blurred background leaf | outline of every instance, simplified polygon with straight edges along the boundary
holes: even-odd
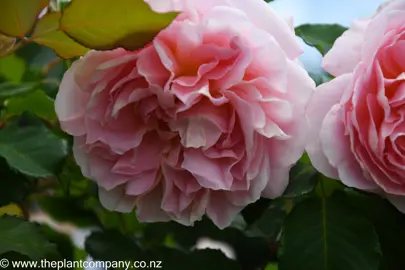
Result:
[[[50,254],[57,252],[56,246],[47,240],[41,231],[39,225],[37,225],[16,217],[6,215],[0,217],[0,254],[12,251],[17,252],[30,257],[31,259],[38,260],[43,258]]]
[[[162,29],[167,27],[177,15],[177,13],[157,13],[152,10],[147,3],[143,1],[122,0],[111,10],[111,1],[107,0],[94,0],[80,1],[74,0],[70,4],[64,11],[60,21],[61,26],[65,33],[73,39],[86,47],[101,50],[108,50],[121,47],[131,50],[135,50],[141,48],[151,41]]]
[[[315,190],[318,182],[318,175],[316,170],[310,164],[306,164],[303,162],[299,161],[295,166],[291,168],[289,176],[290,181],[288,186],[283,195],[284,198],[293,198],[305,195],[310,193]]]
[[[14,119],[8,122],[0,131],[0,156],[4,157],[9,165],[16,170],[26,175],[37,177],[45,177],[52,176],[59,169],[60,163],[67,153],[67,145],[64,140],[56,136],[53,132],[49,130],[41,120],[29,114],[25,114],[22,116]]]
[[[336,195],[319,198],[313,197],[308,199],[297,205],[286,219],[281,240],[280,259],[279,270],[306,270],[310,269],[329,270],[338,270],[345,269],[349,270],[366,269],[373,269],[377,270],[381,257],[381,251],[378,236],[372,224],[360,215],[358,215]]]
[[[57,120],[56,114],[54,108],[54,100],[48,97],[42,90],[38,89],[28,93],[28,94],[11,98],[7,101],[6,112],[9,115],[20,115],[25,112],[29,112],[35,115],[44,119],[51,120]]]
[[[79,44],[66,35],[61,29],[59,22],[61,18],[61,12],[54,12],[46,15],[39,20],[33,33],[31,37],[32,41],[37,43],[51,48],[55,50],[56,54],[63,58],[68,59],[73,58],[79,56],[83,56],[89,49]]]
[[[9,36],[13,37],[24,38],[27,33],[31,31],[40,13],[47,5],[49,1],[45,0],[32,0],[28,1],[22,0],[1,0],[0,19],[0,33]]]
[[[42,196],[35,199],[41,209],[56,221],[70,223],[75,225],[78,227],[92,227],[99,226],[99,221],[96,214],[92,211],[84,208],[84,198],[71,196],[67,197],[47,196]]]
[[[348,29],[338,24],[305,24],[295,28],[296,35],[302,38],[306,44],[314,47],[324,56],[332,47],[336,39],[343,34],[343,32]]]
[[[371,222],[374,226],[378,235],[382,253],[382,257],[379,270],[398,270],[405,269],[405,259],[404,255],[405,245],[405,216],[386,200],[376,195],[362,192],[347,188],[340,195],[340,200],[343,202],[347,202],[353,209],[357,210],[358,215],[362,216]]]
[[[8,205],[12,203],[21,203],[32,190],[33,188],[33,182],[28,179],[23,175],[11,169],[3,158],[0,158],[0,207]]]
[[[1,80],[6,81],[8,81],[16,84],[20,82],[24,74],[26,69],[26,65],[23,59],[14,54],[13,54],[6,57],[0,58],[0,76]]]

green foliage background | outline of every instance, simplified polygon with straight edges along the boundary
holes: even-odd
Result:
[[[60,130],[54,110],[54,99],[63,75],[75,59],[91,48],[106,49],[122,46],[132,49],[143,46],[162,28],[169,24],[176,14],[155,14],[143,5],[143,1],[122,0],[114,12],[109,12],[110,1],[106,0],[73,1],[71,5],[58,5],[57,1],[37,0],[2,0],[0,4],[0,251],[0,257],[12,260],[39,260],[45,258],[52,260],[80,260],[88,255],[97,260],[162,261],[162,269],[187,270],[191,269],[298,270],[405,270],[405,217],[382,198],[345,187],[335,180],[328,179],[316,172],[305,154],[291,171],[290,184],[282,197],[274,200],[263,199],[246,207],[231,227],[220,231],[207,218],[192,227],[185,227],[175,222],[147,224],[139,224],[134,213],[126,214],[110,212],[99,204],[96,185],[82,175],[71,153],[72,139]],[[295,31],[308,44],[324,54],[330,49],[334,41],[345,29],[338,25],[301,25]],[[94,232],[85,240],[85,251],[75,247],[68,236],[50,228],[30,221],[31,212],[43,211],[55,221],[73,224],[78,228],[92,228]],[[202,236],[227,243],[235,252],[236,258],[231,260],[218,250],[197,250],[193,247]],[[312,75],[318,85],[332,79],[328,73]],[[92,22],[95,27],[76,29],[68,27],[73,19],[76,24]],[[98,22],[106,20],[106,16],[117,24],[107,27],[97,27]],[[9,21],[13,14],[20,18],[22,26],[18,29]],[[36,22],[39,12],[49,4],[47,15]],[[138,10],[130,18],[121,15],[125,10]],[[80,11],[87,8],[93,12],[80,17]],[[147,32],[134,43],[129,41]],[[92,39],[94,33],[98,34],[99,39]]]

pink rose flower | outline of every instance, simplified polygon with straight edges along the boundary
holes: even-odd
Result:
[[[405,32],[405,1],[401,0],[384,4],[372,18],[355,21],[350,28],[339,38],[323,60],[323,66],[328,72],[337,77],[331,81],[318,87],[308,105],[307,112],[311,127],[311,140],[307,149],[314,166],[321,172],[331,178],[340,179],[345,185],[372,192],[383,193],[400,209],[405,210],[405,204],[401,204],[405,194]]]
[[[188,0],[178,1],[148,0],[151,7],[157,11],[180,10],[181,14],[169,27],[161,31],[151,44],[136,52],[119,49],[111,51],[92,51],[74,63],[64,76],[56,101],[56,109],[62,128],[74,137],[74,155],[85,176],[96,181],[100,188],[99,196],[102,203],[108,209],[125,212],[135,209],[139,220],[146,222],[174,220],[186,225],[192,224],[206,214],[221,228],[228,226],[236,215],[248,204],[256,201],[262,196],[273,198],[281,195],[287,186],[289,169],[301,156],[305,147],[307,124],[305,117],[305,107],[316,86],[296,60],[301,51],[293,32],[286,22],[277,17],[263,0]]]

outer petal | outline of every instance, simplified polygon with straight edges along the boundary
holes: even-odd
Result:
[[[387,198],[400,212],[405,213],[405,196],[403,196],[387,194]]]
[[[221,229],[228,227],[232,222],[237,214],[245,207],[243,206],[236,206],[228,201],[225,195],[221,191],[217,192],[214,191],[210,193],[210,199],[209,204],[207,208],[207,214],[217,226]]]
[[[265,1],[257,0],[245,1],[247,0],[229,0],[232,4],[234,6],[244,11],[249,18],[254,24],[270,33],[277,41],[290,59],[294,59],[304,52],[303,51],[296,38],[294,33],[286,22],[275,13],[272,9]],[[205,1],[193,0],[199,2],[203,2]],[[210,0],[215,1],[217,0]]]
[[[289,182],[289,173],[290,167],[274,167],[272,168],[267,168],[269,175],[268,181],[267,184],[262,193],[262,196],[268,198],[273,199],[278,197],[281,196],[287,187]]]
[[[91,179],[88,156],[83,147],[84,147],[85,141],[85,136],[81,136],[83,137],[75,137],[74,139],[73,148],[73,152],[75,159],[76,162],[79,166],[83,175],[84,176]]]
[[[163,12],[180,11],[184,10],[184,0],[144,0],[145,2],[149,4],[152,9],[157,12]]]
[[[403,31],[405,27],[405,22],[403,18],[405,17],[405,6],[403,1],[396,1],[389,4],[385,7],[373,17],[368,26],[364,34],[363,41],[363,48],[361,52],[361,56],[362,62],[366,64],[367,66],[371,65],[374,60],[376,55],[381,48],[385,47],[393,41],[396,37],[396,35]]]
[[[216,190],[229,190],[233,180],[232,176],[229,171],[230,171],[229,164],[225,164],[219,159],[212,159],[205,156],[203,152],[199,149],[194,149],[190,148],[185,151],[184,155],[184,159],[182,167],[188,171],[193,174],[201,186],[211,189]]]
[[[352,74],[346,74],[318,87],[313,94],[307,107],[306,112],[309,122],[309,133],[308,142],[306,148],[313,166],[319,171],[330,178],[337,178],[338,176],[336,168],[329,163],[322,149],[319,138],[323,120],[333,105],[338,104],[344,91],[349,85],[352,78]]]
[[[74,136],[80,136],[85,134],[84,117],[86,106],[89,101],[90,97],[90,93],[82,91],[80,87],[76,82],[74,78],[77,69],[79,65],[79,62],[74,62],[69,70],[65,73],[57,95],[55,102],[55,110],[60,122],[62,129]]]
[[[296,163],[303,153],[307,141],[308,133],[308,123],[305,114],[305,109],[306,105],[309,101],[315,87],[315,83],[308,75],[302,67],[296,62],[289,62],[288,73],[288,90],[284,99],[292,105],[293,111],[292,118],[288,121],[278,121],[281,128],[289,137],[288,139],[276,138],[270,140],[269,145],[270,160],[273,168],[286,168]]]
[[[378,10],[376,12],[373,17],[374,18],[380,14],[387,15],[388,12],[399,10],[405,10],[405,1],[399,0],[387,0],[379,6]]]
[[[271,34],[276,39],[280,46],[286,53],[290,59],[294,59],[304,52],[295,37],[294,33],[286,21],[279,17],[265,1],[259,0],[203,0],[144,0],[150,4],[152,8],[158,11],[173,11],[177,10],[188,11],[198,10],[201,14],[205,14],[214,7],[219,6],[229,6],[234,7],[244,12],[247,16],[255,25]]]
[[[158,222],[169,221],[170,219],[166,212],[162,210],[161,201],[162,203],[162,186],[158,186],[150,192],[144,195],[139,197],[137,201],[137,209],[136,211],[138,219],[143,222]]]
[[[320,140],[323,151],[331,166],[332,166],[338,169],[339,178],[345,185],[365,190],[375,190],[377,187],[375,183],[365,178],[363,171],[353,154],[350,145],[350,140],[349,136],[345,134],[345,127],[340,117],[339,104],[335,104],[326,116],[323,122],[320,134]]]
[[[331,74],[337,76],[347,73],[352,72],[356,66],[360,61],[362,48],[364,41],[365,32],[367,27],[371,20],[369,18],[364,20],[355,20],[352,24],[349,30],[343,33],[343,35],[336,40],[331,50],[324,56],[323,61],[323,68]]]
[[[136,203],[135,197],[129,196],[125,194],[125,188],[123,185],[112,190],[108,191],[100,187],[99,190],[99,198],[102,205],[107,209],[112,211],[125,212],[131,212],[135,205],[135,201]]]
[[[273,180],[272,178],[270,165],[268,157],[263,157],[260,168],[258,173],[256,177],[250,181],[250,187],[248,191],[233,191],[226,194],[229,201],[231,201],[234,205],[243,206],[247,205],[256,201],[259,199],[267,183]],[[280,194],[281,195],[288,183],[288,177],[283,179],[285,183],[284,182],[285,187],[281,187],[282,190]],[[272,188],[272,191],[279,192],[274,190],[278,188]]]
[[[95,50],[90,51],[83,57],[77,61],[78,65],[75,74],[75,79],[77,84],[81,86],[89,86],[91,82],[90,79],[94,79],[92,77],[97,68],[103,64],[109,62],[107,66],[113,66],[115,62],[121,62],[123,56],[124,58],[128,57],[128,53],[122,48],[119,48],[114,50],[108,51],[93,51]],[[83,88],[84,91],[88,89]]]

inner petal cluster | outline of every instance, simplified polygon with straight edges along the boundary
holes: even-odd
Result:
[[[404,122],[405,114],[404,100],[405,96],[405,54],[403,54],[405,47],[405,34],[404,30],[395,29],[385,35],[382,45],[377,51],[373,64],[369,66],[359,65],[354,72],[353,95],[345,106],[347,114],[344,118],[348,127],[353,151],[360,164],[367,167],[368,172],[364,173],[366,178],[374,181],[387,192],[394,194],[405,194],[405,168],[403,164],[405,164],[405,126]],[[358,148],[362,144],[365,148]]]

